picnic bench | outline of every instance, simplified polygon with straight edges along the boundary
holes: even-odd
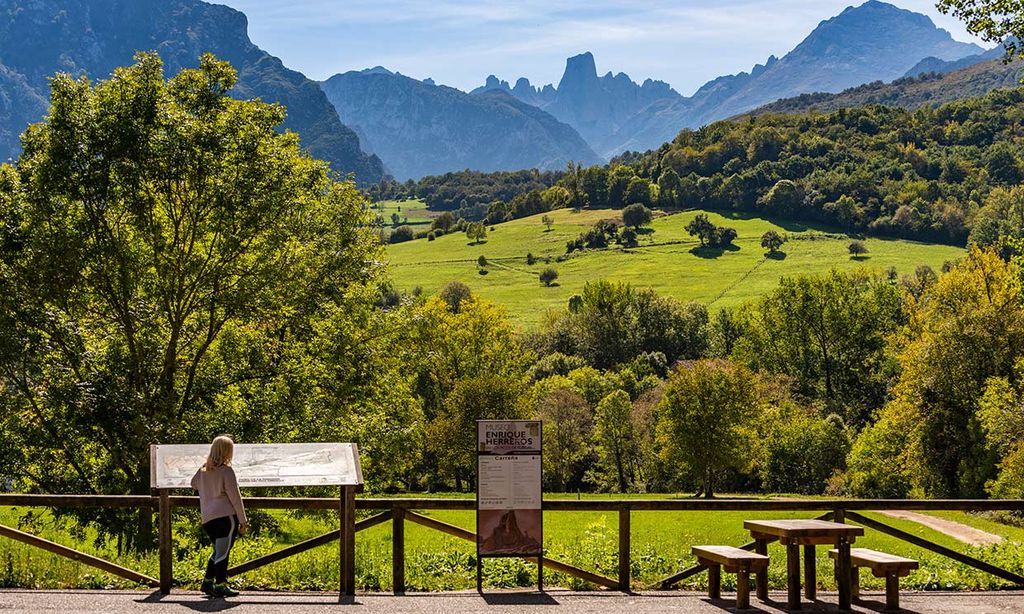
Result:
[[[691,552],[697,557],[699,565],[707,567],[709,576],[709,598],[714,599],[719,599],[721,595],[721,570],[737,574],[737,587],[736,610],[749,609],[750,574],[766,570],[769,562],[770,557],[729,546],[705,546],[692,546]]]
[[[852,548],[850,554],[852,567],[851,572],[852,579],[851,592],[854,599],[859,598],[859,567],[868,567],[875,577],[886,579],[886,611],[899,611],[899,578],[908,576],[911,571],[919,568],[918,561],[886,553],[864,548]],[[839,552],[836,548],[829,551],[831,558],[838,560]]]
[[[850,573],[851,565],[849,552],[855,539],[865,534],[862,527],[840,523],[814,519],[808,520],[744,520],[744,528],[748,530],[755,542],[755,552],[766,555],[768,543],[777,540],[786,547],[787,571],[787,610],[801,610],[800,549],[803,545],[805,570],[804,586],[807,599],[815,599],[816,589],[815,546],[820,545],[835,545],[838,552],[836,559],[839,609],[844,612],[850,610],[851,604]],[[757,573],[757,597],[763,601],[767,599],[767,568]]]

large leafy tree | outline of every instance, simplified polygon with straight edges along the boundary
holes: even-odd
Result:
[[[704,497],[711,498],[717,481],[727,469],[748,469],[758,416],[762,410],[754,374],[741,365],[722,360],[701,360],[682,364],[669,378],[658,410],[659,420],[658,436],[664,462],[685,468],[700,483]]]
[[[862,425],[869,419],[871,411],[883,404],[896,366],[886,354],[886,337],[902,325],[903,305],[898,287],[881,278],[864,274],[832,271],[823,275],[781,278],[778,288],[741,312],[740,326],[743,333],[734,348],[734,357],[754,369],[780,373],[794,378],[797,392],[806,398],[822,400],[853,424]]]
[[[230,65],[206,54],[197,69],[185,70],[166,82],[158,55],[140,54],[134,65],[116,70],[111,79],[96,83],[59,74],[52,81],[52,107],[45,121],[28,129],[17,165],[0,167],[0,383],[0,435],[6,451],[0,469],[26,488],[48,492],[145,493],[149,485],[148,446],[155,442],[205,441],[222,430],[247,440],[343,437],[359,438],[359,430],[377,433],[376,443],[386,450],[394,432],[376,429],[384,412],[413,412],[406,389],[373,343],[383,325],[372,311],[368,288],[376,282],[377,243],[363,230],[366,206],[352,183],[332,180],[326,165],[305,155],[295,134],[277,132],[286,112],[281,106],[229,98],[237,75]],[[152,517],[141,513],[138,525],[113,512],[96,519],[132,543],[147,543]]]
[[[978,496],[995,471],[995,459],[983,433],[984,413],[979,421],[979,407],[991,378],[1015,378],[1014,366],[1024,355],[1024,301],[1019,268],[1002,260],[995,253],[973,249],[966,258],[926,292],[908,328],[900,356],[901,376],[893,391],[894,399],[882,414],[910,409],[920,417],[911,441],[923,472],[917,478],[927,493],[940,496]]]

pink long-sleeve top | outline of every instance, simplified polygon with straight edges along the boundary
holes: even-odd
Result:
[[[201,516],[201,522],[204,524],[212,520],[233,515],[237,516],[239,523],[243,525],[248,524],[236,476],[233,470],[230,466],[225,465],[208,471],[200,468],[191,480],[191,485],[199,493]]]

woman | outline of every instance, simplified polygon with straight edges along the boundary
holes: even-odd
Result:
[[[233,597],[240,594],[227,585],[227,574],[229,554],[236,537],[247,532],[247,520],[236,477],[231,465],[234,444],[230,437],[222,434],[213,440],[206,462],[196,473],[191,482],[192,487],[199,492],[202,527],[213,542],[213,549],[202,585],[202,591],[208,595],[218,597]]]

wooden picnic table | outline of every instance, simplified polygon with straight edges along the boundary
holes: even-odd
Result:
[[[804,585],[807,599],[814,600],[816,593],[816,579],[815,546],[820,545],[834,546],[838,551],[836,563],[840,610],[846,611],[851,609],[851,568],[850,547],[857,537],[865,535],[862,527],[820,520],[746,520],[744,526],[755,540],[755,553],[767,554],[768,543],[777,540],[786,547],[787,567],[788,609],[797,611],[801,608],[800,585],[800,546],[804,546]],[[759,572],[756,577],[757,597],[763,601],[767,600],[767,570]]]

